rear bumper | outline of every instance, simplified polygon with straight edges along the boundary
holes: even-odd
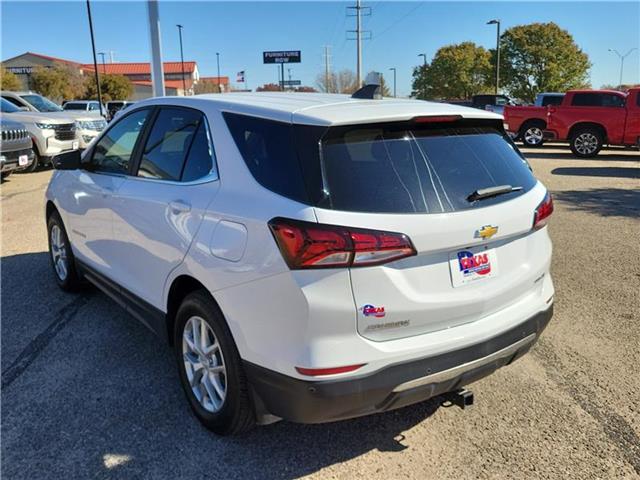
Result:
[[[306,423],[321,423],[356,417],[373,413],[386,411],[417,403],[472,383],[511,363],[529,350],[551,319],[554,310],[552,306],[511,329],[489,340],[452,352],[390,366],[370,374],[346,379],[309,381],[300,380],[264,368],[248,362],[244,363],[246,373],[254,392],[269,413],[293,422]]]

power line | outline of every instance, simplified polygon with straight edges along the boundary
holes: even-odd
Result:
[[[376,35],[373,41],[375,41],[376,40],[389,31],[398,24],[425,4],[425,2],[422,2],[412,8],[406,13],[395,21],[389,26]]]

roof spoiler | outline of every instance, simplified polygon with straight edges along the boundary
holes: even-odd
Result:
[[[365,80],[365,85],[355,92],[350,96],[355,99],[382,99],[381,88],[381,82],[382,74],[379,72],[370,72],[367,76]]]

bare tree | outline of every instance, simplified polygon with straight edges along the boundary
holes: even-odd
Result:
[[[337,73],[331,72],[328,76],[324,73],[318,74],[316,78],[316,85],[321,92],[330,93],[338,93],[351,94],[357,90],[356,79],[353,71],[346,69]]]

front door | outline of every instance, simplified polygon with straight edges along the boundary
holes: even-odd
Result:
[[[118,243],[113,234],[113,225],[114,199],[130,170],[130,164],[142,127],[150,113],[150,109],[141,109],[128,115],[112,125],[87,155],[82,169],[76,172],[76,183],[73,193],[73,198],[66,202],[70,228],[69,235],[79,258],[106,275],[112,276],[114,261],[119,255]]]

